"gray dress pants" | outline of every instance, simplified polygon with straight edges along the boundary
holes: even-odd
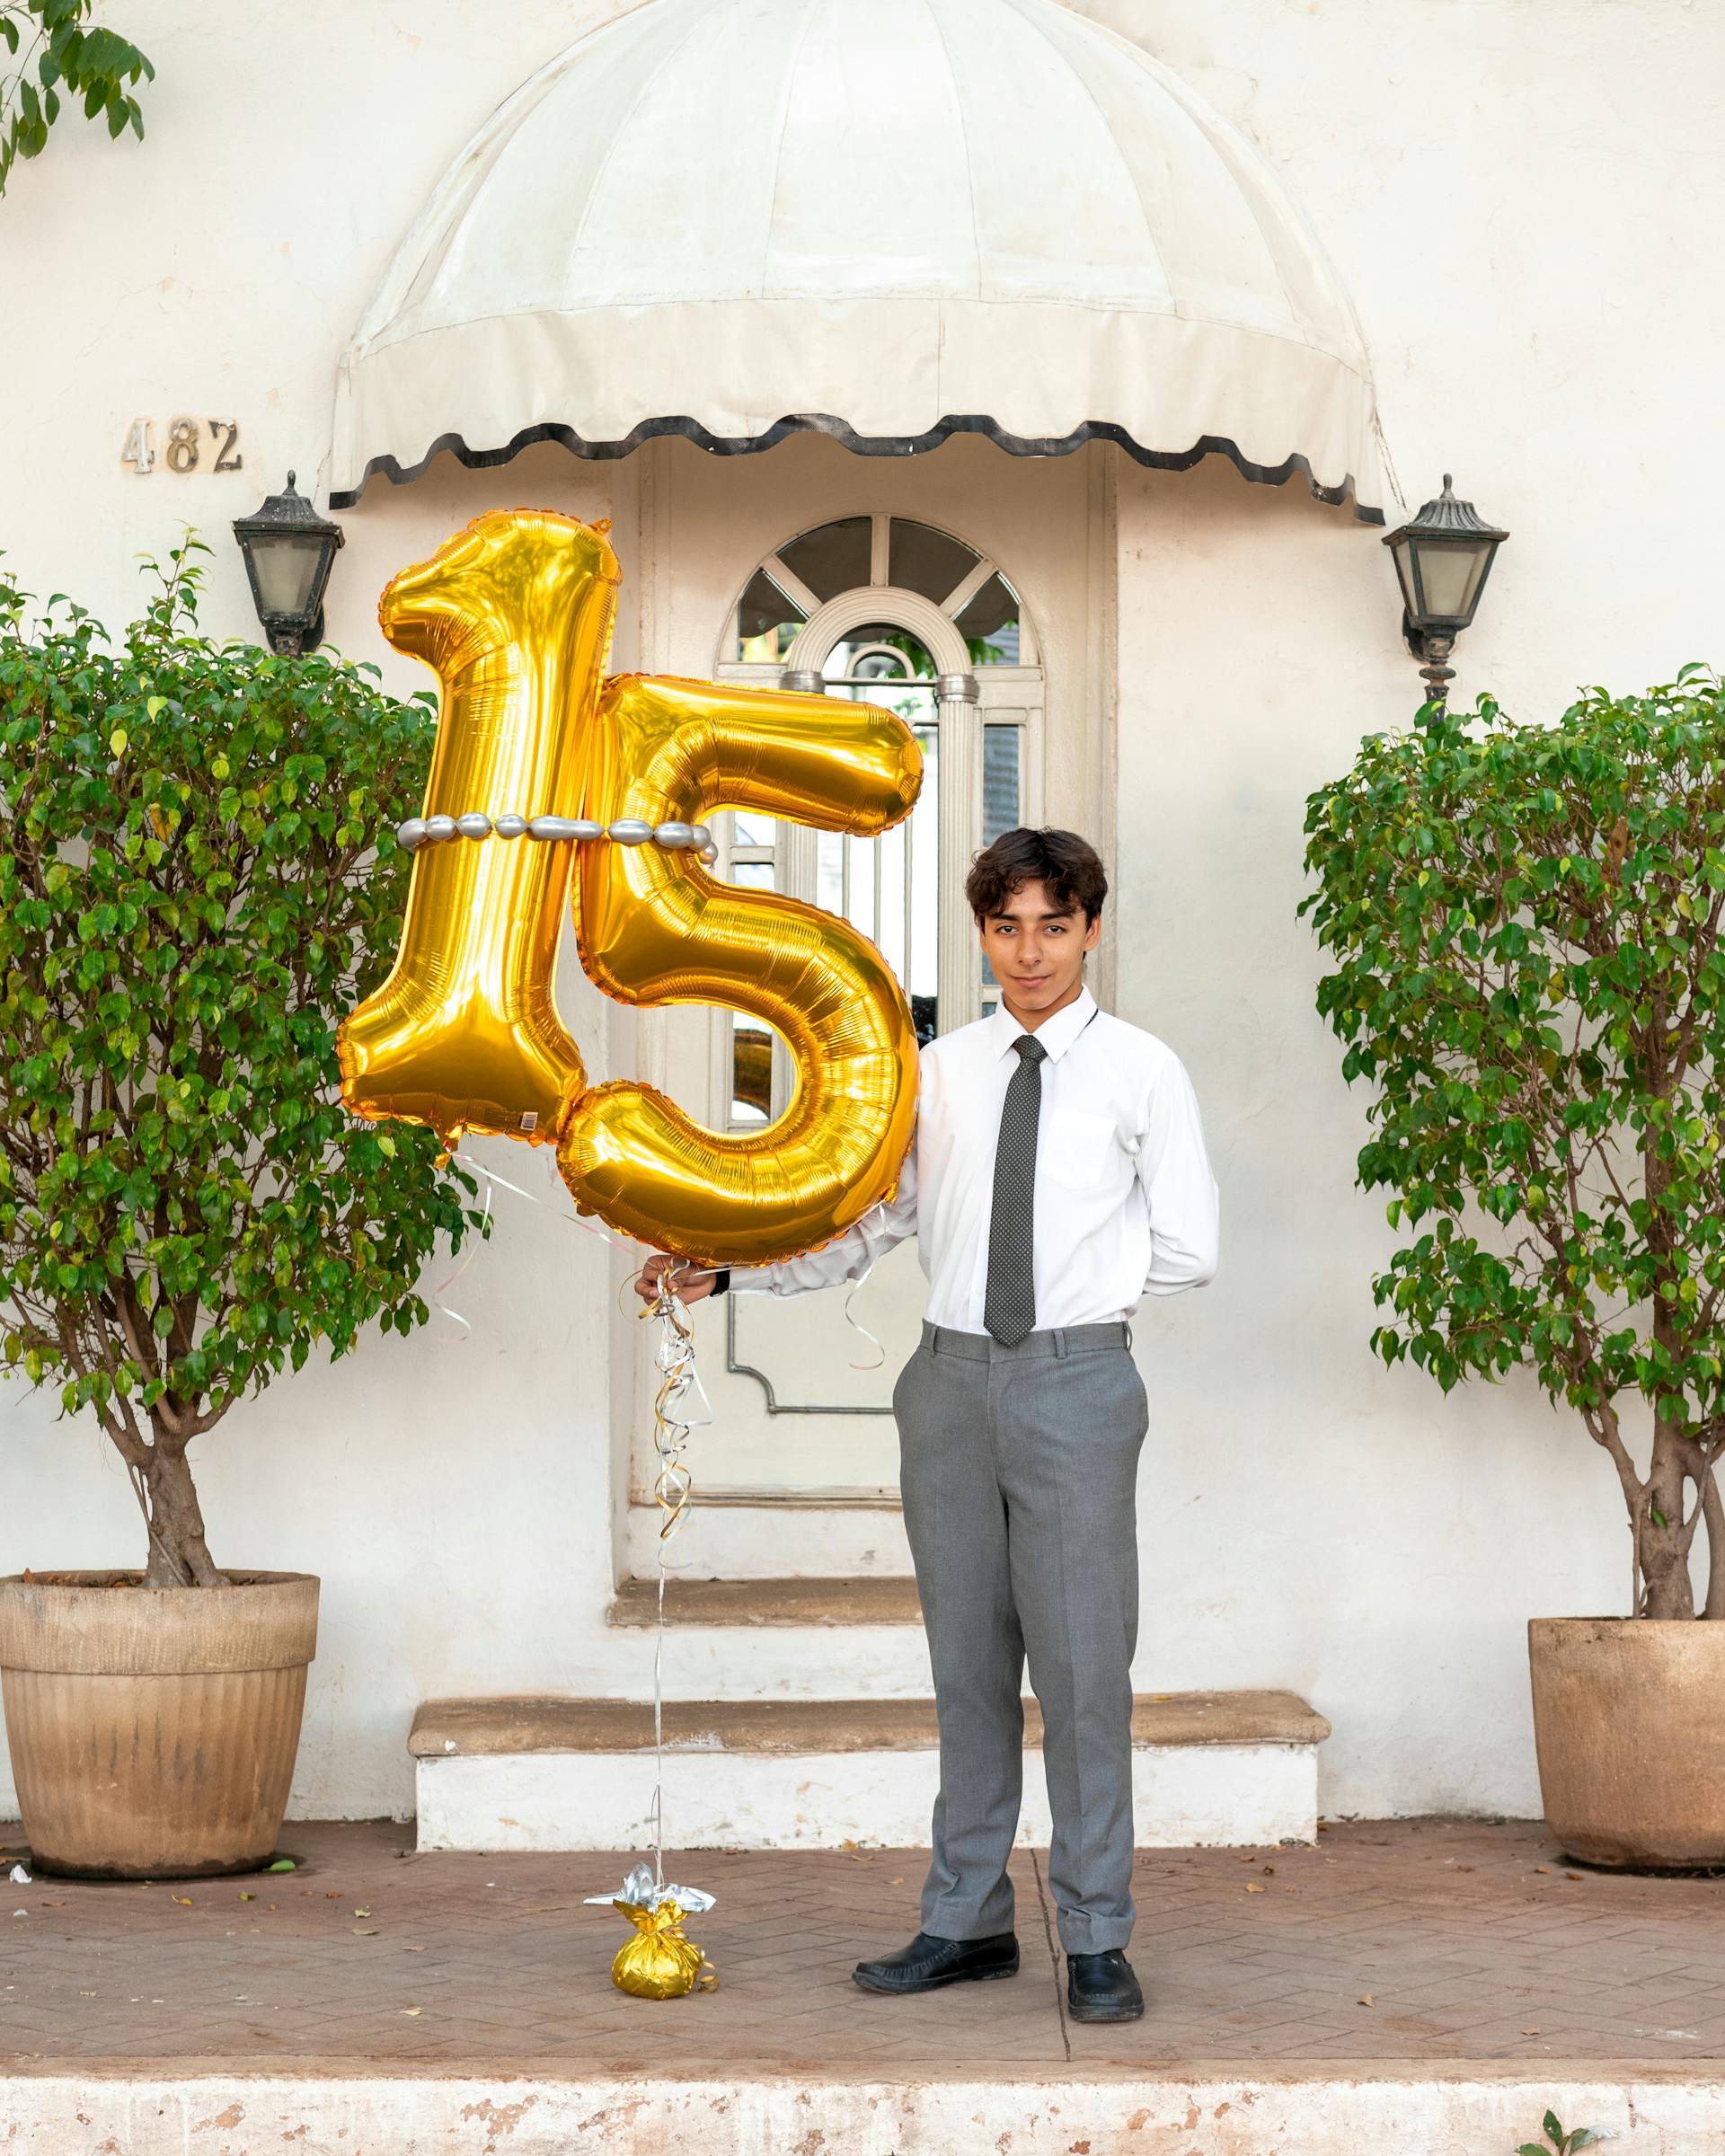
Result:
[[[953,1940],[993,1936],[1013,1929],[1013,1892],[1005,1872],[1021,1809],[1023,1727],[1021,1684],[1026,1658],[1045,1724],[1044,1757],[1054,1825],[1048,1870],[1063,1947],[1072,1954],[1125,1947],[1132,1932],[1131,1666],[1138,1621],[1135,1474],[1149,1415],[1123,1322],[1034,1332],[1018,1348],[930,1325],[895,1387],[904,1510],[931,1651],[940,1732],[941,1788],[933,1820],[933,1860],[922,1902],[922,1930]]]

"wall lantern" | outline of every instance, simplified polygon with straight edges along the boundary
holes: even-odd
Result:
[[[1428,702],[1443,703],[1455,671],[1446,662],[1457,635],[1471,624],[1497,550],[1509,534],[1483,523],[1472,503],[1454,497],[1451,475],[1446,473],[1441,496],[1424,504],[1415,518],[1385,536],[1383,543],[1392,549],[1404,601],[1403,634],[1429,686]]]
[[[345,543],[341,526],[318,516],[310,501],[296,491],[296,473],[288,471],[286,491],[267,498],[252,516],[234,520],[233,529],[243,556],[256,610],[272,652],[296,655],[323,642],[324,632],[323,602],[335,552]]]

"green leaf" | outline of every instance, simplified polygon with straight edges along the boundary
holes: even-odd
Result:
[[[264,1871],[269,1874],[281,1874],[294,1872],[296,1869],[296,1860],[285,1857],[278,1859],[263,1868]]]
[[[38,156],[71,99],[81,102],[86,119],[95,119],[106,110],[109,134],[116,137],[128,124],[141,136],[140,109],[122,85],[155,75],[148,58],[120,36],[102,26],[86,27],[93,0],[8,0],[0,10],[0,33],[10,54],[17,55],[26,29],[36,41],[37,81],[32,84],[22,67],[0,82],[0,193],[17,156]]]

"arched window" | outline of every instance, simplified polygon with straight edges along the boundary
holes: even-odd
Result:
[[[980,1015],[996,997],[963,897],[963,879],[975,853],[1004,830],[1039,816],[1042,682],[1033,632],[1018,594],[994,561],[958,537],[915,520],[880,513],[841,517],[795,537],[761,562],[748,581],[722,637],[716,671],[721,677],[879,702],[898,711],[916,731],[926,764],[923,794],[910,818],[876,841],[854,839],[743,812],[718,819],[721,876],[790,892],[850,919],[877,943],[906,987],[923,1041]],[[790,1076],[784,1048],[756,1022],[736,1018],[727,1058],[732,1125],[757,1123],[783,1109]]]
[[[965,640],[971,666],[1018,665],[1021,656],[1020,608],[1017,596],[995,565],[962,541],[927,525],[899,517],[858,516],[836,520],[800,536],[760,565],[740,599],[729,659],[766,667],[784,667],[796,639],[822,604],[863,586],[906,590],[938,605]]]

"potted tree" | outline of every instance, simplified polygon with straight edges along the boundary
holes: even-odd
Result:
[[[198,633],[196,541],[171,555],[144,615],[114,644],[86,611],[58,599],[32,631],[23,595],[0,572],[0,1331],[13,1375],[57,1387],[64,1411],[92,1413],[122,1458],[143,1516],[147,1561],[137,1574],[31,1572],[0,1581],[0,1672],[8,1737],[28,1839],[44,1869],[86,1875],[170,1876],[246,1869],[270,1857],[288,1795],[316,1621],[318,1581],[306,1576],[222,1570],[208,1547],[188,1450],[242,1398],[322,1346],[340,1356],[373,1320],[404,1332],[428,1315],[415,1280],[438,1241],[461,1239],[473,1183],[445,1160],[436,1134],[350,1122],[337,1099],[336,1024],[394,954],[409,870],[392,827],[420,803],[435,719],[423,703],[385,697],[370,669],[318,654],[292,659]]]
[[[1631,1529],[1633,1590],[1628,1616],[1535,1620],[1529,1628],[1535,1729],[1545,1813],[1566,1849],[1604,1865],[1680,1866],[1725,1863],[1725,1510],[1716,1477],[1725,1431],[1725,690],[1707,668],[1686,667],[1674,684],[1627,697],[1591,689],[1553,725],[1515,724],[1488,698],[1470,715],[1428,706],[1415,731],[1368,738],[1350,772],[1309,800],[1306,862],[1317,886],[1304,906],[1336,968],[1320,982],[1317,1005],[1346,1047],[1344,1076],[1374,1085],[1360,1184],[1389,1191],[1388,1219],[1411,1236],[1376,1280],[1377,1350],[1388,1364],[1410,1357],[1444,1387],[1525,1366],[1599,1448],[1614,1476]]]

